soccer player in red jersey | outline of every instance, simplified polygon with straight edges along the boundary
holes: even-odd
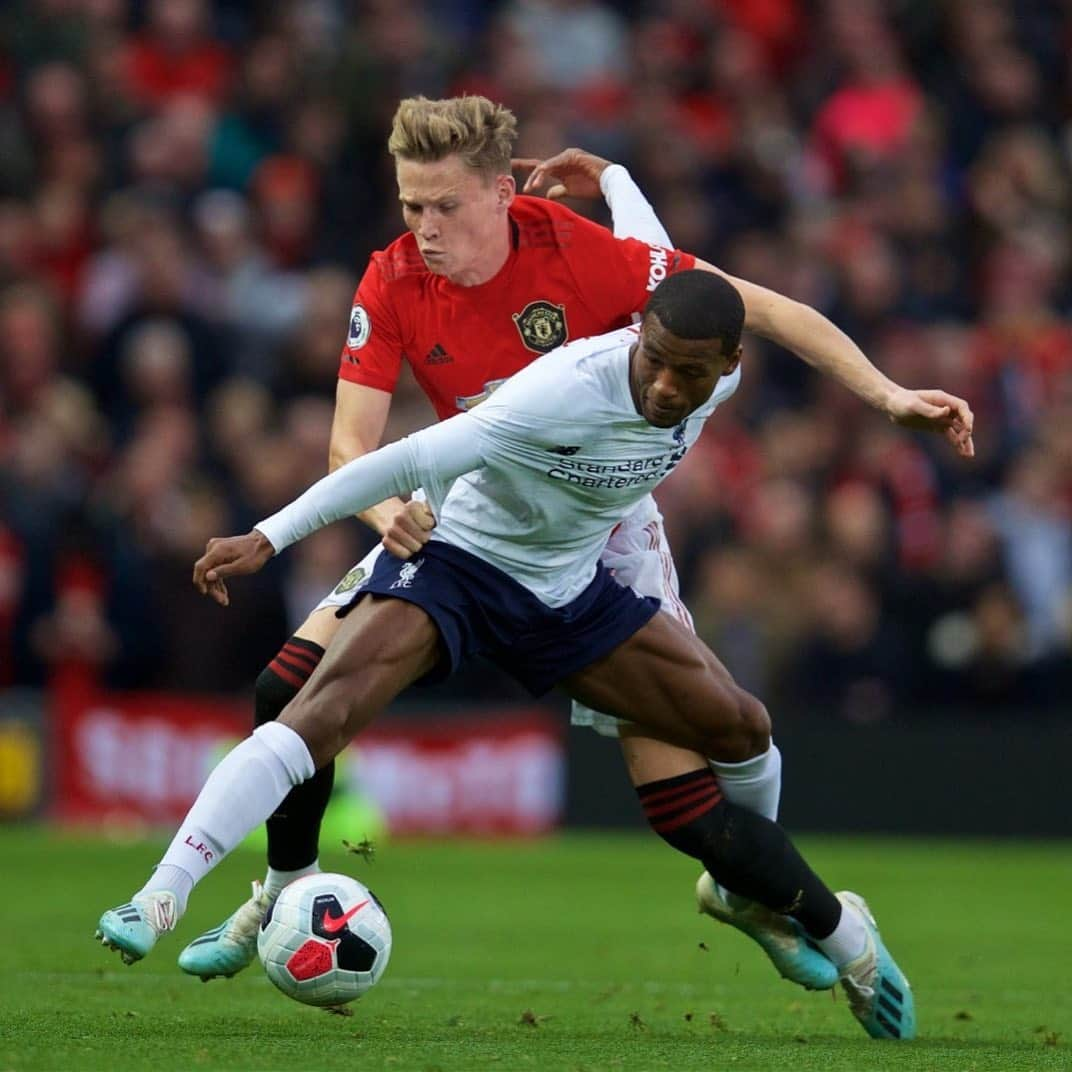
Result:
[[[409,99],[400,104],[389,140],[407,233],[373,257],[355,295],[342,354],[330,454],[331,469],[379,447],[401,363],[407,361],[441,419],[473,407],[517,371],[568,340],[601,333],[632,322],[662,278],[685,269],[714,267],[672,247],[659,221],[623,169],[573,149],[534,169],[527,189],[555,182],[563,193],[606,195],[615,219],[615,235],[549,199],[517,196],[509,160],[517,126],[510,112],[481,97],[441,100]],[[333,770],[330,763],[293,791],[267,825],[269,868],[265,883],[228,920],[191,943],[179,957],[183,969],[204,978],[234,974],[254,959],[259,919],[284,884],[316,869],[320,822],[332,790]],[[893,384],[874,368],[849,339],[817,311],[736,278],[745,307],[745,327],[780,344],[902,422],[928,406],[924,399]],[[722,764],[657,738],[640,728],[575,705],[573,719],[619,737],[631,779],[646,806],[644,787],[713,768],[726,798],[774,820],[777,812],[781,763],[777,748]],[[275,719],[313,673],[341,623],[335,611],[351,602],[371,568],[368,559],[349,572],[285,645],[256,683],[256,724]],[[614,532],[603,560],[621,582],[663,600],[663,609],[689,626],[657,509],[651,498]],[[761,943],[783,975],[809,986],[833,986],[837,973],[799,974],[802,936],[789,920],[755,904],[731,899],[704,874],[697,889],[703,910],[740,928]],[[359,515],[382,537],[382,548],[403,559],[423,548],[435,521],[426,505],[417,497],[409,503],[391,499]],[[682,850],[674,816],[646,807],[652,827]]]

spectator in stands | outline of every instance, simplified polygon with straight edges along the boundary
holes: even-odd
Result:
[[[720,421],[660,493],[696,625],[741,679],[817,716],[858,721],[908,716],[931,696],[947,709],[1015,703],[1022,714],[1056,705],[1072,679],[1072,189],[1067,148],[1072,122],[1068,6],[965,0],[926,9],[842,0],[726,0],[664,6],[552,0],[422,0],[266,5],[173,0],[19,1],[0,12],[0,685],[43,682],[68,646],[116,684],[191,685],[228,689],[247,684],[270,650],[225,652],[206,605],[185,608],[187,561],[203,531],[241,528],[280,505],[326,466],[325,426],[357,265],[399,233],[397,196],[381,142],[399,95],[477,90],[502,99],[518,113],[526,155],[582,143],[630,165],[678,245],[823,310],[852,332],[880,367],[905,383],[939,378],[976,409],[976,459],[970,466],[876,423],[768,344],[747,340],[744,384]],[[363,535],[344,530],[290,562],[254,599],[272,640]],[[430,421],[424,400],[403,380],[392,407],[389,439]],[[175,601],[173,621],[152,603],[154,590]],[[180,628],[199,640],[183,651]]]

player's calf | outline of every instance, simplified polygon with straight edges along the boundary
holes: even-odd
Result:
[[[185,907],[187,897],[196,883],[251,831],[273,813],[290,790],[313,776],[316,768],[302,738],[278,721],[259,726],[253,735],[235,747],[213,770],[149,881],[130,900],[131,911],[124,905],[104,913],[99,924],[102,938],[134,959],[140,959],[152,949],[161,933],[172,928]],[[170,902],[170,914],[153,917],[140,904],[143,898]]]
[[[710,876],[725,888],[756,904],[732,905],[721,897],[713,882],[697,887],[701,910],[740,929],[760,944],[782,975],[810,989],[830,988],[837,980],[838,971],[814,940],[832,934],[841,916],[841,905],[801,858],[782,829],[768,819],[725,800],[709,767],[688,773],[639,786],[637,791],[651,827],[676,849],[702,862]]]
[[[677,849],[703,862],[712,876],[727,889],[799,920],[811,934],[827,935],[834,929],[841,912],[837,898],[818,878],[793,846],[783,829],[768,819],[725,800],[710,769],[703,769],[637,788],[652,828]]]
[[[311,779],[293,788],[277,810],[266,822],[269,867],[281,871],[296,871],[307,866],[317,858],[321,822],[331,796],[334,782],[334,762],[320,766]],[[321,661],[325,649],[313,641],[294,635],[257,678],[255,686],[255,725],[259,726],[276,719],[299,692]]]

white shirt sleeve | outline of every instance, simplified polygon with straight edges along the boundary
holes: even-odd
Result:
[[[290,504],[255,526],[270,542],[277,553],[328,524],[360,512],[392,496],[410,492],[421,486],[444,483],[483,465],[481,428],[469,414],[461,414],[349,462],[315,484]]]
[[[673,243],[654,210],[625,167],[619,164],[611,164],[600,175],[600,187],[612,215],[614,236],[621,238],[626,237],[638,239],[652,245],[673,249]]]

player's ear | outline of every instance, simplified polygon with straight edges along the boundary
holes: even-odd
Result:
[[[504,208],[510,206],[516,195],[516,182],[513,176],[509,174],[502,174],[496,177],[496,191],[498,204]]]
[[[727,358],[724,370],[723,375],[730,375],[736,370],[741,360],[743,348],[741,344],[738,345],[731,355]]]

